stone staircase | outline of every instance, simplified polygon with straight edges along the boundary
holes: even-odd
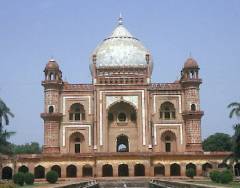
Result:
[[[114,180],[98,180],[99,186],[101,188],[146,188],[150,187],[148,185],[148,180],[144,180],[138,179],[134,180],[124,179],[115,180],[117,179]]]

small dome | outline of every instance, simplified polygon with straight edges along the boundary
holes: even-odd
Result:
[[[57,63],[54,59],[53,59],[49,60],[49,61],[46,65],[45,69],[59,69],[59,65]]]
[[[142,44],[138,39],[131,35],[131,33],[123,26],[122,21],[122,17],[119,22],[118,25],[109,37],[103,40],[103,42],[94,50],[93,54],[95,58],[96,66],[99,67],[103,67],[107,66],[108,67],[131,66],[137,67],[140,66],[147,66],[149,62],[150,66],[151,68],[152,66],[152,59],[150,53]],[[148,56],[150,55],[149,61],[148,63],[146,59],[146,58],[147,54]]]
[[[184,68],[188,69],[189,68],[199,68],[198,64],[196,60],[192,58],[188,58],[185,63],[184,66]]]

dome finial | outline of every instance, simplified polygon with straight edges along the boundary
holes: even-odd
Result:
[[[121,12],[120,13],[118,20],[118,25],[123,25],[123,18]]]

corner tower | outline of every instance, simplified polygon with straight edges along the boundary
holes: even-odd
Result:
[[[44,88],[44,113],[41,114],[41,116],[44,121],[44,143],[43,152],[46,153],[59,153],[60,149],[59,136],[60,122],[62,118],[62,114],[59,112],[60,102],[60,94],[63,84],[62,78],[62,74],[56,61],[54,60],[50,60],[47,64],[44,71],[45,75],[45,79],[46,80],[42,81],[42,85]]]
[[[182,76],[180,82],[182,86],[184,95],[184,104],[183,119],[185,123],[186,141],[186,151],[202,151],[201,136],[201,118],[203,115],[203,111],[200,110],[200,108],[199,87],[202,82],[202,81],[199,77],[199,67],[196,61],[192,58],[188,58],[186,61],[182,70]]]

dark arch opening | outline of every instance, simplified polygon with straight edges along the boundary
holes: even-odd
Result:
[[[240,176],[240,163],[238,163],[234,165],[234,168],[235,176]]]
[[[2,170],[2,179],[9,179],[7,180],[12,179],[12,168],[10,167],[4,167]]]
[[[196,105],[195,104],[191,104],[191,111],[196,111]]]
[[[53,113],[54,111],[54,107],[53,106],[49,106],[49,113]]]
[[[76,166],[72,165],[67,166],[67,170],[66,168],[67,171],[67,175],[66,173],[67,177],[77,177],[77,170]]]
[[[28,166],[27,168],[24,164],[23,166],[22,166],[18,168],[18,172],[26,173],[29,172]]]
[[[206,163],[202,165],[203,176],[208,176],[209,170],[210,169],[212,169],[213,168],[211,164],[210,163]]]
[[[122,164],[118,166],[118,176],[129,176],[129,172],[128,165],[124,164]]]
[[[83,165],[82,172],[82,176],[85,177],[92,177],[93,175],[93,170],[91,166],[89,165],[85,165],[84,167]]]
[[[34,168],[34,175],[36,179],[41,179],[45,177],[45,168],[42,166],[40,165]]]
[[[219,165],[218,163],[218,168],[229,168],[229,166],[225,163],[220,163]]]
[[[157,165],[159,166],[155,166],[154,169],[154,176],[165,176],[165,167],[162,165]]]
[[[117,137],[117,146],[116,148],[117,152],[129,152],[129,148],[128,137],[124,135],[121,135]]]
[[[61,176],[61,167],[57,165],[55,165],[51,167],[51,170],[55,171],[56,172],[57,172],[59,179]]]
[[[170,169],[170,176],[180,176],[180,165],[175,163],[173,164],[171,164]]]
[[[196,165],[192,163],[190,163],[186,165],[186,170],[191,169],[193,169],[194,175],[195,177],[196,175]]]
[[[104,166],[103,164],[102,171],[102,176],[105,177],[112,177],[113,175],[113,170],[112,165],[106,164]]]
[[[145,168],[143,164],[136,164],[134,167],[134,175],[137,176],[145,176]]]

